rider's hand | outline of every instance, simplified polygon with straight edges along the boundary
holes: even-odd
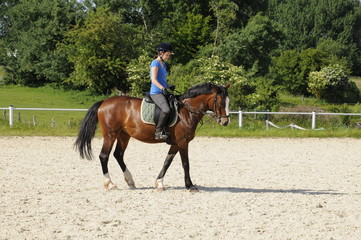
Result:
[[[175,85],[169,85],[168,88],[169,89],[172,91],[176,90],[175,89]]]
[[[165,87],[162,91],[164,96],[170,96],[171,94]]]

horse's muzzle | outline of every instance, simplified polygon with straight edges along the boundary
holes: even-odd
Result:
[[[220,125],[225,126],[227,126],[229,123],[229,115],[225,116],[219,116],[217,117],[217,121]]]

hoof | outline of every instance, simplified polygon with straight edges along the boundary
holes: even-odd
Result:
[[[115,185],[113,185],[107,188],[109,189],[106,190],[119,190],[117,186]]]
[[[108,190],[118,190],[118,187],[114,184],[111,182],[106,182],[104,185],[105,189]]]
[[[157,179],[155,182],[155,188],[156,188],[158,192],[162,192],[165,191],[165,188],[163,184],[163,180],[161,179]]]
[[[129,189],[136,189],[136,188],[135,184],[131,185],[132,184],[128,184]]]
[[[165,188],[157,188],[157,191],[160,192],[164,192],[165,190]]]
[[[191,187],[187,190],[192,193],[197,192],[199,192],[198,188],[194,186]]]

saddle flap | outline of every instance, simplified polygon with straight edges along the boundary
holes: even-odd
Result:
[[[147,124],[156,125],[157,120],[159,116],[159,111],[161,111],[160,109],[154,102],[152,103],[148,102],[145,97],[142,101],[141,108],[141,118],[143,122]],[[171,127],[175,125],[178,119],[178,107],[176,102],[173,102],[171,109],[171,111],[169,127]],[[156,117],[156,122],[155,120]]]

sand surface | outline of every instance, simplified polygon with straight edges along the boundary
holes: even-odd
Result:
[[[112,179],[118,186],[120,190],[106,191],[103,187],[103,178],[98,158],[91,161],[81,159],[72,147],[75,138],[43,137],[0,137],[0,239],[160,239],[305,239],[348,240],[361,239],[361,139],[243,139],[197,138],[190,143],[190,161],[192,181],[201,191],[193,194],[185,190],[183,172],[178,154],[164,179],[167,190],[160,193],[154,189],[154,181],[160,170],[168,150],[167,144],[145,144],[132,139],[125,154],[125,160],[137,186],[135,190],[128,189],[121,171],[114,158],[110,160],[109,169]],[[93,139],[94,155],[99,155],[102,139]]]

